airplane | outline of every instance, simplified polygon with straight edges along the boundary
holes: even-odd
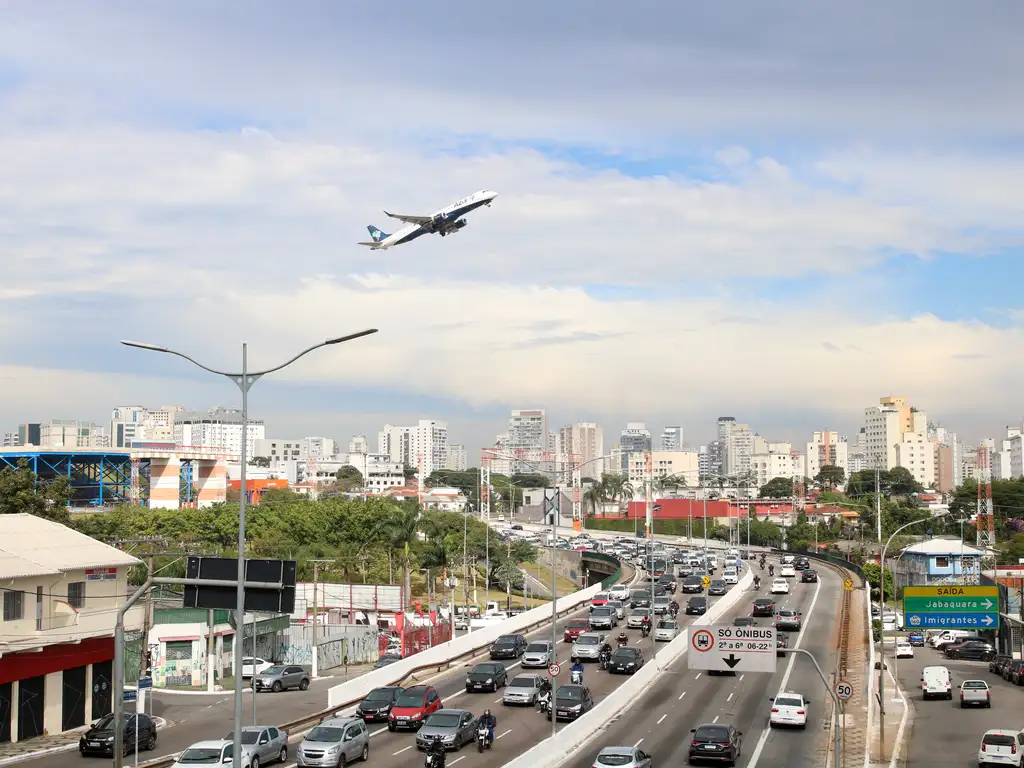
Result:
[[[385,250],[391,247],[408,242],[425,234],[440,234],[442,237],[457,232],[469,224],[462,216],[482,206],[489,206],[497,196],[496,192],[488,190],[480,190],[429,216],[418,216],[398,215],[384,211],[386,215],[409,225],[392,234],[385,233],[373,225],[367,227],[372,241],[357,243],[375,250]]]

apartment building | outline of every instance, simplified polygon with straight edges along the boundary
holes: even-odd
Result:
[[[365,492],[372,494],[379,494],[391,488],[405,486],[404,466],[402,462],[393,460],[391,456],[385,453],[372,454],[363,452],[349,454],[347,463],[357,469],[363,477],[363,488]]]
[[[851,472],[849,461],[849,447],[847,438],[833,431],[817,431],[812,433],[812,439],[806,444],[805,467],[801,474],[811,479],[815,478],[823,466],[836,466],[843,469],[848,478]]]
[[[544,455],[552,452],[552,444],[545,409],[520,409],[512,410],[508,423],[508,429],[503,449],[517,457],[510,462],[509,470],[512,474],[523,473],[534,473],[546,469],[554,469],[553,465],[545,467]]]
[[[602,428],[594,422],[580,422],[562,427],[556,434],[555,454],[560,457],[567,456],[575,456],[577,461],[583,466],[581,471],[584,476],[599,478],[603,474],[605,466],[603,432]],[[564,470],[569,469],[569,464],[558,467]]]
[[[909,408],[902,397],[883,397],[878,405],[866,408],[864,414],[864,428],[863,453],[869,469],[878,469],[887,470],[897,466],[896,446],[900,441],[903,433],[913,431],[913,426]]]
[[[750,472],[753,476],[753,481],[749,486],[751,490],[758,489],[774,478],[803,478],[805,471],[805,457],[798,452],[793,452],[791,443],[770,443],[760,438],[755,438],[755,451],[750,456]]]
[[[182,411],[174,415],[173,430],[173,440],[176,445],[240,455],[243,437],[241,410],[219,407],[205,412],[190,412]],[[255,456],[258,441],[265,439],[265,426],[262,420],[248,418],[245,433],[246,448],[248,456]]]
[[[3,594],[3,620],[0,624],[0,692],[0,710],[0,742],[19,741],[78,728],[112,711],[114,640],[115,615],[129,593],[128,569],[141,562],[138,558],[54,522],[26,514],[0,515],[0,578]],[[142,627],[144,605],[127,611],[125,628],[129,635]]]
[[[639,452],[634,451],[622,455],[627,463],[627,479],[633,485],[635,496],[641,499],[644,495],[644,485],[649,476],[656,484],[659,478],[676,477],[684,479],[688,487],[696,487],[699,474],[699,455],[695,452],[673,451],[661,451]],[[648,475],[648,455],[650,459],[650,472]]]
[[[422,469],[425,478],[437,470],[446,468],[448,461],[448,427],[446,423],[428,419],[420,419],[415,427],[400,427],[387,424],[382,431],[378,433],[378,454],[387,454],[393,462],[398,462],[418,470]]]
[[[915,432],[906,432],[895,446],[896,466],[905,468],[910,471],[916,481],[926,488],[932,488],[935,483],[936,473],[935,460],[936,454],[934,445],[925,433]]]
[[[182,405],[163,405],[156,409],[150,409],[140,405],[122,405],[114,408],[111,413],[109,431],[111,447],[130,447],[132,442],[170,442],[174,440],[173,424],[176,415],[185,411]]]
[[[51,448],[78,449],[97,449],[110,447],[110,437],[107,427],[87,421],[60,419],[53,419],[39,424],[39,446]]]
[[[682,451],[684,446],[683,439],[683,428],[680,426],[665,426],[662,432],[659,441],[659,448],[663,451]]]
[[[465,445],[461,444],[449,444],[448,449],[448,458],[444,468],[453,471],[465,471],[467,468],[467,458]]]

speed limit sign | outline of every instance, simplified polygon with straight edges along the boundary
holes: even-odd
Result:
[[[835,684],[835,692],[838,698],[843,701],[847,701],[851,699],[853,695],[853,687],[848,682],[841,680]]]

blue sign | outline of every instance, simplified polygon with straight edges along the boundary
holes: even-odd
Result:
[[[150,689],[153,687],[153,681],[152,677],[140,677],[137,683],[137,687],[139,690]]]
[[[137,701],[137,690],[127,690],[123,692],[123,701],[128,702]]]
[[[999,615],[996,611],[986,613],[905,613],[904,624],[907,629],[964,629],[997,630],[999,626]]]

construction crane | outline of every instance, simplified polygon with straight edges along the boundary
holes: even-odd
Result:
[[[996,541],[993,510],[991,460],[989,449],[985,445],[980,445],[977,453],[978,487],[976,527],[976,546],[984,552],[995,547]]]

